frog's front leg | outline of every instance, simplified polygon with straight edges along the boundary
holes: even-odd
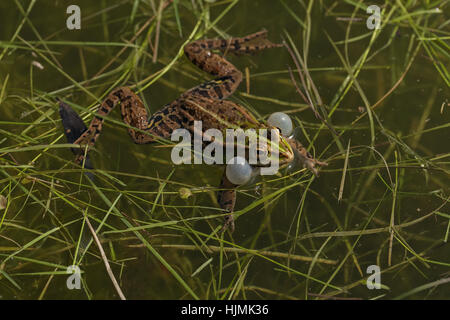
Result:
[[[217,195],[217,199],[220,206],[223,209],[228,213],[225,217],[225,221],[221,231],[222,232],[226,231],[229,227],[229,231],[233,232],[235,227],[233,213],[236,200],[236,189],[237,185],[233,184],[227,179],[225,171],[224,171],[220,185],[220,190]]]
[[[287,141],[291,146],[295,153],[295,159],[299,160],[302,164],[305,167],[309,170],[317,177],[318,175],[318,170],[316,166],[325,166],[329,165],[325,162],[322,162],[316,159],[306,150],[300,142],[295,139],[291,138],[289,139],[288,137]]]

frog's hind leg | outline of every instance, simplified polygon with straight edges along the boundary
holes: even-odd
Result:
[[[64,130],[68,143],[73,143],[87,130],[86,126],[83,121],[75,111],[68,105],[62,101],[58,99],[59,105],[59,111],[63,126]],[[92,164],[88,155],[87,155],[84,162],[84,167],[87,169],[93,169]],[[79,155],[81,151],[78,149],[72,148],[71,150],[75,155]],[[93,179],[92,173],[86,171],[86,175],[91,179]]]
[[[156,140],[157,137],[161,135],[154,124],[154,121],[148,122],[148,115],[143,103],[138,96],[127,87],[121,87],[112,91],[102,103],[96,113],[89,126],[73,143],[83,146],[93,147],[102,130],[104,119],[113,109],[116,105],[120,104],[123,121],[133,128],[129,128],[128,131],[134,142],[140,144],[150,143]],[[75,161],[80,164],[84,159],[84,150],[73,151],[77,156]],[[69,125],[64,127],[65,131],[75,129]]]
[[[205,98],[210,98],[218,100],[227,99],[237,88],[242,80],[242,73],[235,66],[220,55],[211,50],[219,50],[223,52],[246,53],[251,53],[265,49],[280,46],[272,43],[266,39],[267,31],[264,30],[241,38],[233,38],[226,40],[215,39],[197,40],[186,45],[184,49],[186,56],[198,67],[214,76],[218,76],[217,78],[206,82],[185,92],[181,97],[189,97],[193,95],[198,95]]]
[[[243,37],[238,38],[220,39],[216,39],[204,40],[206,46],[210,49],[217,49],[225,53],[229,52],[237,54],[248,54],[255,53],[262,50],[270,48],[278,47],[282,47],[282,44],[276,44],[267,39],[267,30],[264,29],[260,31]]]
[[[236,189],[234,189],[238,186],[233,184],[227,179],[225,171],[224,171],[221,182],[219,191],[217,195],[217,199],[220,206],[223,209],[228,213],[225,217],[225,221],[221,231],[222,233],[228,229],[232,232],[234,231],[235,227],[233,213],[236,200]]]

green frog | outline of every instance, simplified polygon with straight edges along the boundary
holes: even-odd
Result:
[[[218,53],[251,54],[262,50],[283,46],[270,42],[267,38],[267,31],[263,30],[243,37],[226,39],[208,39],[193,41],[185,46],[184,51],[188,59],[196,66],[214,76],[214,78],[186,91],[178,98],[149,117],[146,109],[140,98],[129,87],[122,87],[114,89],[101,104],[87,129],[80,117],[65,102],[59,101],[60,113],[68,142],[80,145],[81,149],[71,149],[76,155],[76,162],[92,169],[91,161],[84,147],[88,149],[94,145],[101,132],[104,119],[112,110],[115,106],[120,105],[122,118],[124,122],[130,126],[128,132],[134,142],[138,144],[146,144],[154,142],[160,138],[169,139],[174,130],[182,128],[194,132],[194,121],[202,121],[202,132],[212,128],[224,131],[231,125],[242,129],[255,128],[266,128],[277,134],[280,142],[278,151],[280,167],[297,160],[317,176],[317,166],[327,164],[316,160],[295,138],[282,136],[280,129],[272,127],[258,120],[243,107],[226,99],[235,92],[242,80],[242,72]],[[219,205],[226,213],[222,231],[229,229],[232,233],[235,227],[233,215],[236,199],[236,191],[237,185],[231,183],[224,172],[217,197]],[[268,144],[269,150],[272,144]]]

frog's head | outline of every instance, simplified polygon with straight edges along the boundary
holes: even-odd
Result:
[[[278,135],[279,139],[279,143],[278,147],[279,153],[279,163],[280,167],[285,166],[293,161],[298,162],[311,171],[314,175],[318,175],[317,165],[323,166],[328,164],[327,163],[318,161],[308,152],[298,140],[296,140],[293,134],[293,125],[289,116],[284,113],[276,112],[269,117],[267,123],[272,132]],[[271,146],[273,150],[275,146]]]
[[[268,128],[272,135],[270,140],[277,143],[271,143],[269,151],[273,152],[278,156],[279,166],[281,167],[285,166],[290,163],[294,160],[294,152],[291,146],[288,142],[288,136],[292,133],[293,127],[292,121],[288,115],[284,113],[280,112],[276,112],[271,114],[267,120],[267,124]]]

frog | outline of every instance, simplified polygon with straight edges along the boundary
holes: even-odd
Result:
[[[315,159],[299,141],[291,136],[284,136],[279,128],[268,125],[264,121],[260,121],[244,107],[237,103],[228,99],[238,88],[243,78],[243,73],[224,56],[230,52],[236,55],[254,54],[263,50],[282,47],[284,45],[273,43],[267,39],[267,29],[242,37],[232,37],[228,39],[201,39],[190,42],[184,47],[185,56],[197,67],[215,77],[184,92],[177,98],[149,116],[146,108],[139,96],[128,87],[124,86],[113,89],[101,103],[87,128],[78,114],[66,103],[59,99],[59,110],[67,140],[80,148],[71,148],[75,156],[75,162],[89,169],[93,168],[92,162],[89,156],[89,151],[95,144],[101,132],[105,117],[117,106],[120,105],[122,119],[128,126],[128,132],[132,140],[137,144],[151,144],[161,139],[170,139],[174,130],[183,129],[194,132],[194,121],[202,121],[202,133],[212,128],[222,131],[231,126],[245,129],[252,128],[267,129],[276,135],[280,142],[278,153],[280,168],[294,161],[299,162],[316,176],[318,175],[318,167],[328,164]],[[217,195],[217,201],[224,214],[224,220],[221,232],[235,230],[234,211],[238,185],[232,183],[227,177],[224,170]]]

